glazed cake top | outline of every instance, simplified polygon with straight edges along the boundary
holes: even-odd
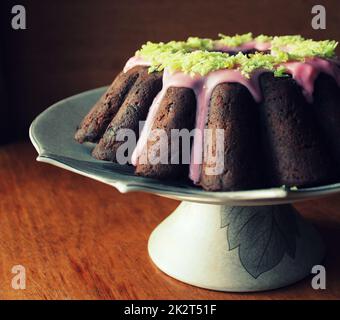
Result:
[[[308,102],[313,102],[314,81],[320,73],[329,74],[340,85],[340,68],[332,59],[335,55],[336,41],[327,40],[323,41],[316,41],[304,38],[298,35],[273,37],[263,35],[253,38],[252,33],[230,37],[220,34],[220,39],[216,40],[191,37],[184,41],[173,41],[166,43],[146,43],[125,65],[124,72],[136,66],[145,66],[149,68],[149,72],[162,71],[162,89],[153,101],[143,128],[132,156],[132,163],[136,165],[144,157],[148,139],[163,98],[170,87],[183,87],[192,89],[196,98],[196,115],[195,130],[190,167],[190,179],[197,184],[200,178],[204,141],[202,133],[205,127],[212,93],[215,87],[222,83],[239,83],[247,88],[256,102],[261,102],[262,96],[259,80],[262,73],[270,71],[276,76],[290,76],[301,86],[303,94]]]
[[[258,69],[263,69],[274,72],[275,76],[284,76],[286,72],[285,63],[293,61],[303,62],[308,58],[318,57],[321,58],[331,58],[335,57],[335,52],[338,42],[331,40],[316,41],[311,39],[306,39],[299,35],[279,36],[274,36],[260,35],[254,38],[251,32],[243,35],[227,36],[219,33],[219,39],[215,40],[206,38],[190,37],[185,41],[172,41],[165,43],[161,42],[157,43],[148,42],[141,47],[136,53],[135,57],[138,57],[148,62],[150,72],[164,70],[165,68],[171,72],[180,71],[192,75],[197,74],[204,76],[210,72],[222,69],[238,69],[245,77],[249,78],[252,72]],[[253,53],[245,53],[252,50],[256,52]],[[232,52],[238,53],[233,55]]]

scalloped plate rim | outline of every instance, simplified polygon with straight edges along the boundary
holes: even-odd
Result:
[[[309,188],[293,189],[283,187],[251,190],[215,192],[192,188],[184,189],[183,187],[168,185],[163,181],[159,185],[156,181],[148,182],[148,178],[134,176],[136,179],[141,178],[141,180],[136,182],[130,183],[119,179],[119,175],[125,175],[111,170],[111,173],[118,175],[117,179],[99,177],[95,174],[89,173],[84,170],[80,170],[70,165],[64,163],[53,158],[46,150],[35,134],[35,129],[40,120],[50,112],[61,105],[68,102],[75,101],[85,95],[96,94],[103,91],[108,86],[104,86],[94,89],[85,91],[61,100],[53,104],[37,116],[32,123],[29,129],[29,136],[32,143],[38,153],[37,161],[48,163],[53,165],[93,179],[115,187],[119,192],[124,193],[135,191],[146,192],[179,200],[185,200],[206,203],[221,204],[236,203],[240,205],[269,204],[287,203],[306,200],[320,197],[340,192],[340,183],[333,184]],[[74,159],[74,161],[83,162],[80,160]]]

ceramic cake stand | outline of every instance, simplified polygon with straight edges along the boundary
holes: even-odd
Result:
[[[182,201],[178,208],[153,231],[149,239],[148,250],[152,261],[165,273],[181,281],[200,287],[217,290],[241,292],[266,290],[289,285],[309,275],[313,266],[321,263],[324,257],[325,249],[319,234],[308,222],[304,220],[290,204],[296,201],[311,199],[340,191],[340,183],[316,188],[293,190],[282,188],[236,192],[208,192],[180,183],[170,183],[134,176],[132,167],[93,159],[90,154],[94,145],[90,144],[80,145],[74,141],[73,136],[77,125],[106,88],[101,88],[77,95],[61,101],[49,108],[36,118],[30,129],[31,140],[39,154],[37,160],[55,165],[113,186],[123,193],[134,191],[147,192]]]

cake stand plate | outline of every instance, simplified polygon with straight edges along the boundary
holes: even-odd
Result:
[[[289,285],[309,275],[313,266],[321,263],[325,253],[323,242],[315,228],[304,220],[290,204],[294,202],[311,199],[340,192],[340,183],[313,188],[300,189],[278,188],[231,192],[208,192],[191,186],[184,182],[168,182],[135,176],[132,167],[97,160],[91,157],[92,143],[78,144],[73,138],[77,125],[106,89],[100,88],[79,94],[61,101],[48,108],[34,120],[30,128],[30,138],[38,153],[38,161],[49,163],[113,186],[123,193],[134,191],[146,192],[182,201],[178,208],[152,232],[148,245],[149,254],[153,262],[165,273],[179,280],[196,286],[215,290],[241,292],[267,290]]]

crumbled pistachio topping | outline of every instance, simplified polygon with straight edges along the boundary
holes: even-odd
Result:
[[[334,57],[336,48],[338,43],[332,40],[316,41],[309,39],[304,39],[301,35],[278,36],[273,37],[265,35],[260,35],[254,38],[251,33],[240,35],[228,36],[220,34],[220,39],[214,40],[206,38],[190,37],[185,41],[171,41],[167,43],[162,42],[158,43],[147,42],[135,53],[150,63],[149,72],[161,71],[166,67],[170,72],[181,71],[191,75],[198,74],[203,76],[212,71],[223,69],[239,69],[243,75],[249,78],[251,74],[258,69],[264,69],[274,72],[274,76],[285,76],[285,68],[282,64],[288,61],[302,61],[307,58],[312,57],[330,58]],[[253,41],[262,43],[269,42],[271,46],[270,53],[258,52],[251,54],[247,54],[240,52],[235,55],[231,55],[225,52],[214,51],[215,48],[219,48],[221,44],[228,47],[236,47]]]

